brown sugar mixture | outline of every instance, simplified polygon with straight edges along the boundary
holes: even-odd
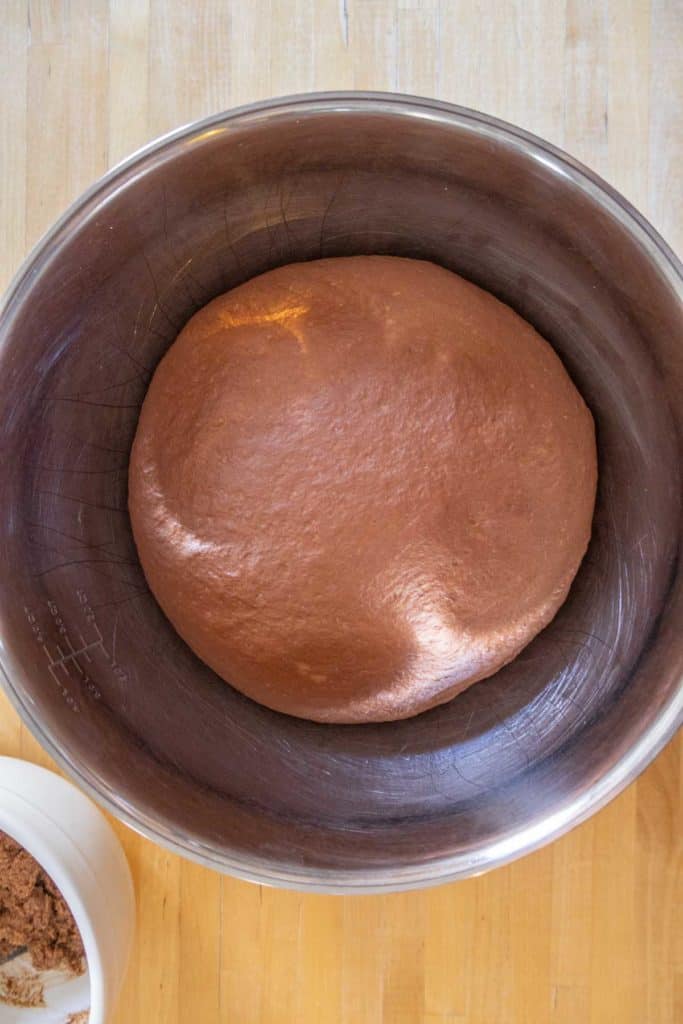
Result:
[[[44,988],[39,975],[28,970],[23,970],[18,973],[0,978],[0,1003],[25,1008],[45,1007]]]
[[[38,970],[60,969],[76,975],[82,974],[86,968],[83,944],[74,919],[61,894],[50,878],[30,854],[5,833],[0,832],[0,963],[18,949],[25,947],[30,955],[33,966]]]

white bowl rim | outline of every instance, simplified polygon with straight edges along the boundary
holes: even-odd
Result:
[[[85,952],[86,969],[89,991],[89,1024],[106,1024],[105,1006],[104,963],[90,913],[74,877],[74,873],[55,852],[54,847],[34,830],[30,822],[31,817],[39,817],[49,829],[60,834],[61,840],[67,843],[73,852],[74,857],[82,861],[82,870],[91,870],[78,846],[51,813],[22,793],[3,784],[0,779],[0,830],[24,848],[50,877],[59,890],[71,912],[82,939]],[[50,770],[22,759],[2,756],[0,762],[9,760],[22,765],[30,764],[31,768],[56,778],[61,778]],[[61,779],[82,797],[80,791],[67,780]],[[8,810],[10,801],[14,805]]]

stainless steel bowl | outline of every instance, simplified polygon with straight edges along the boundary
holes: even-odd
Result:
[[[260,882],[331,891],[409,888],[467,876],[510,860],[550,840],[594,812],[636,776],[674,732],[682,711],[683,591],[680,565],[683,374],[681,267],[653,229],[605,183],[545,142],[484,115],[432,101],[381,94],[344,93],[296,97],[242,108],[181,129],[144,149],[108,174],[73,206],[35,249],[10,290],[0,321],[1,512],[0,649],[6,691],[29,727],[60,764],[95,798],[142,833],[206,864]],[[376,251],[431,259],[463,274],[512,305],[554,344],[594,412],[599,430],[600,482],[593,541],[567,602],[551,625],[512,664],[447,705],[405,723],[336,728],[292,719],[257,706],[217,679],[179,640],[146,588],[131,536],[126,506],[126,463],[140,403],[154,365],[190,315],[213,296],[266,269],[294,260]]]

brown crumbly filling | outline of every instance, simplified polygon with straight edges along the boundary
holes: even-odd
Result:
[[[45,1007],[44,992],[44,987],[39,975],[30,971],[23,971],[17,974],[6,976],[0,975],[0,1003],[23,1008]]]
[[[36,970],[61,969],[77,975],[85,971],[84,949],[80,935],[72,915],[59,891],[50,878],[30,854],[5,833],[0,832],[0,961],[17,948],[26,947]]]

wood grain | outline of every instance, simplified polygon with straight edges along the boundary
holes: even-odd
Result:
[[[683,4],[678,0],[479,0],[197,0],[3,0],[0,39],[0,218],[4,243],[0,252],[0,285],[5,286],[30,246],[72,199],[109,166],[160,132],[230,105],[313,88],[397,89],[443,97],[513,121],[565,147],[605,176],[643,210],[674,248],[683,249],[681,182],[683,178]],[[213,874],[153,846],[117,823],[138,887],[138,926],[134,958],[113,1024],[379,1024],[676,1024],[683,1019],[683,930],[680,919],[683,776],[680,739],[671,744],[640,779],[599,815],[547,849],[489,875],[427,892],[379,897],[340,898],[271,891]],[[50,763],[0,696],[0,752]]]

